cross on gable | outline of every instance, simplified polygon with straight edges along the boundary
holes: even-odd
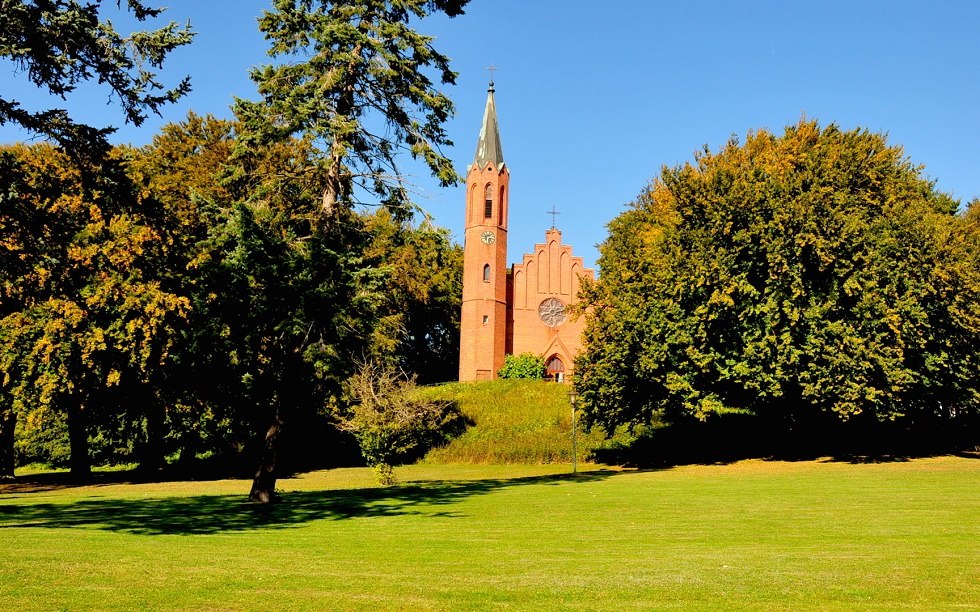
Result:
[[[552,229],[556,229],[556,217],[561,214],[553,205],[551,210],[545,213],[552,215]]]

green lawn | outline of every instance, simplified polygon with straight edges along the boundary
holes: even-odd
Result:
[[[568,466],[410,466],[397,470],[403,486],[376,489],[370,469],[348,469],[319,472],[280,482],[286,501],[270,509],[243,504],[247,483],[239,481],[118,484],[68,488],[38,478],[33,484],[0,485],[0,610],[169,609],[218,610],[257,609],[462,609],[480,608],[616,610],[640,608],[732,609],[980,609],[980,459],[944,457],[883,464],[746,461],[730,465],[681,467],[662,471],[591,471],[574,478],[556,473]]]

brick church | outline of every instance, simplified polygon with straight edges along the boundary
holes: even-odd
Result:
[[[546,231],[543,242],[534,245],[533,252],[524,254],[521,262],[507,268],[507,245],[509,202],[509,169],[504,161],[498,128],[493,85],[491,80],[474,162],[467,169],[460,360],[459,380],[464,381],[495,379],[506,354],[535,353],[545,360],[548,378],[559,382],[572,380],[574,358],[580,350],[585,318],[572,319],[565,310],[575,301],[581,277],[594,278],[594,271],[584,267],[582,258],[573,255],[571,246],[562,244],[560,231],[554,227]]]

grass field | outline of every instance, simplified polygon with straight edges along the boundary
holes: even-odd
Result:
[[[945,457],[899,463],[771,462],[754,461],[643,472],[591,469],[575,478],[562,474],[569,466],[410,466],[399,469],[402,486],[376,489],[370,469],[331,469],[280,482],[285,502],[270,509],[243,504],[247,483],[232,480],[68,487],[39,475],[0,487],[0,610],[171,609],[216,610],[263,609],[606,609],[661,608],[704,609],[980,609],[980,460]]]

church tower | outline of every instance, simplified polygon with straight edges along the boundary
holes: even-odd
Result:
[[[463,288],[460,329],[460,360],[459,381],[485,380],[495,378],[504,361],[507,330],[507,232],[509,171],[503,160],[494,99],[494,84],[490,80],[484,116],[473,163],[467,167],[463,276]]]

